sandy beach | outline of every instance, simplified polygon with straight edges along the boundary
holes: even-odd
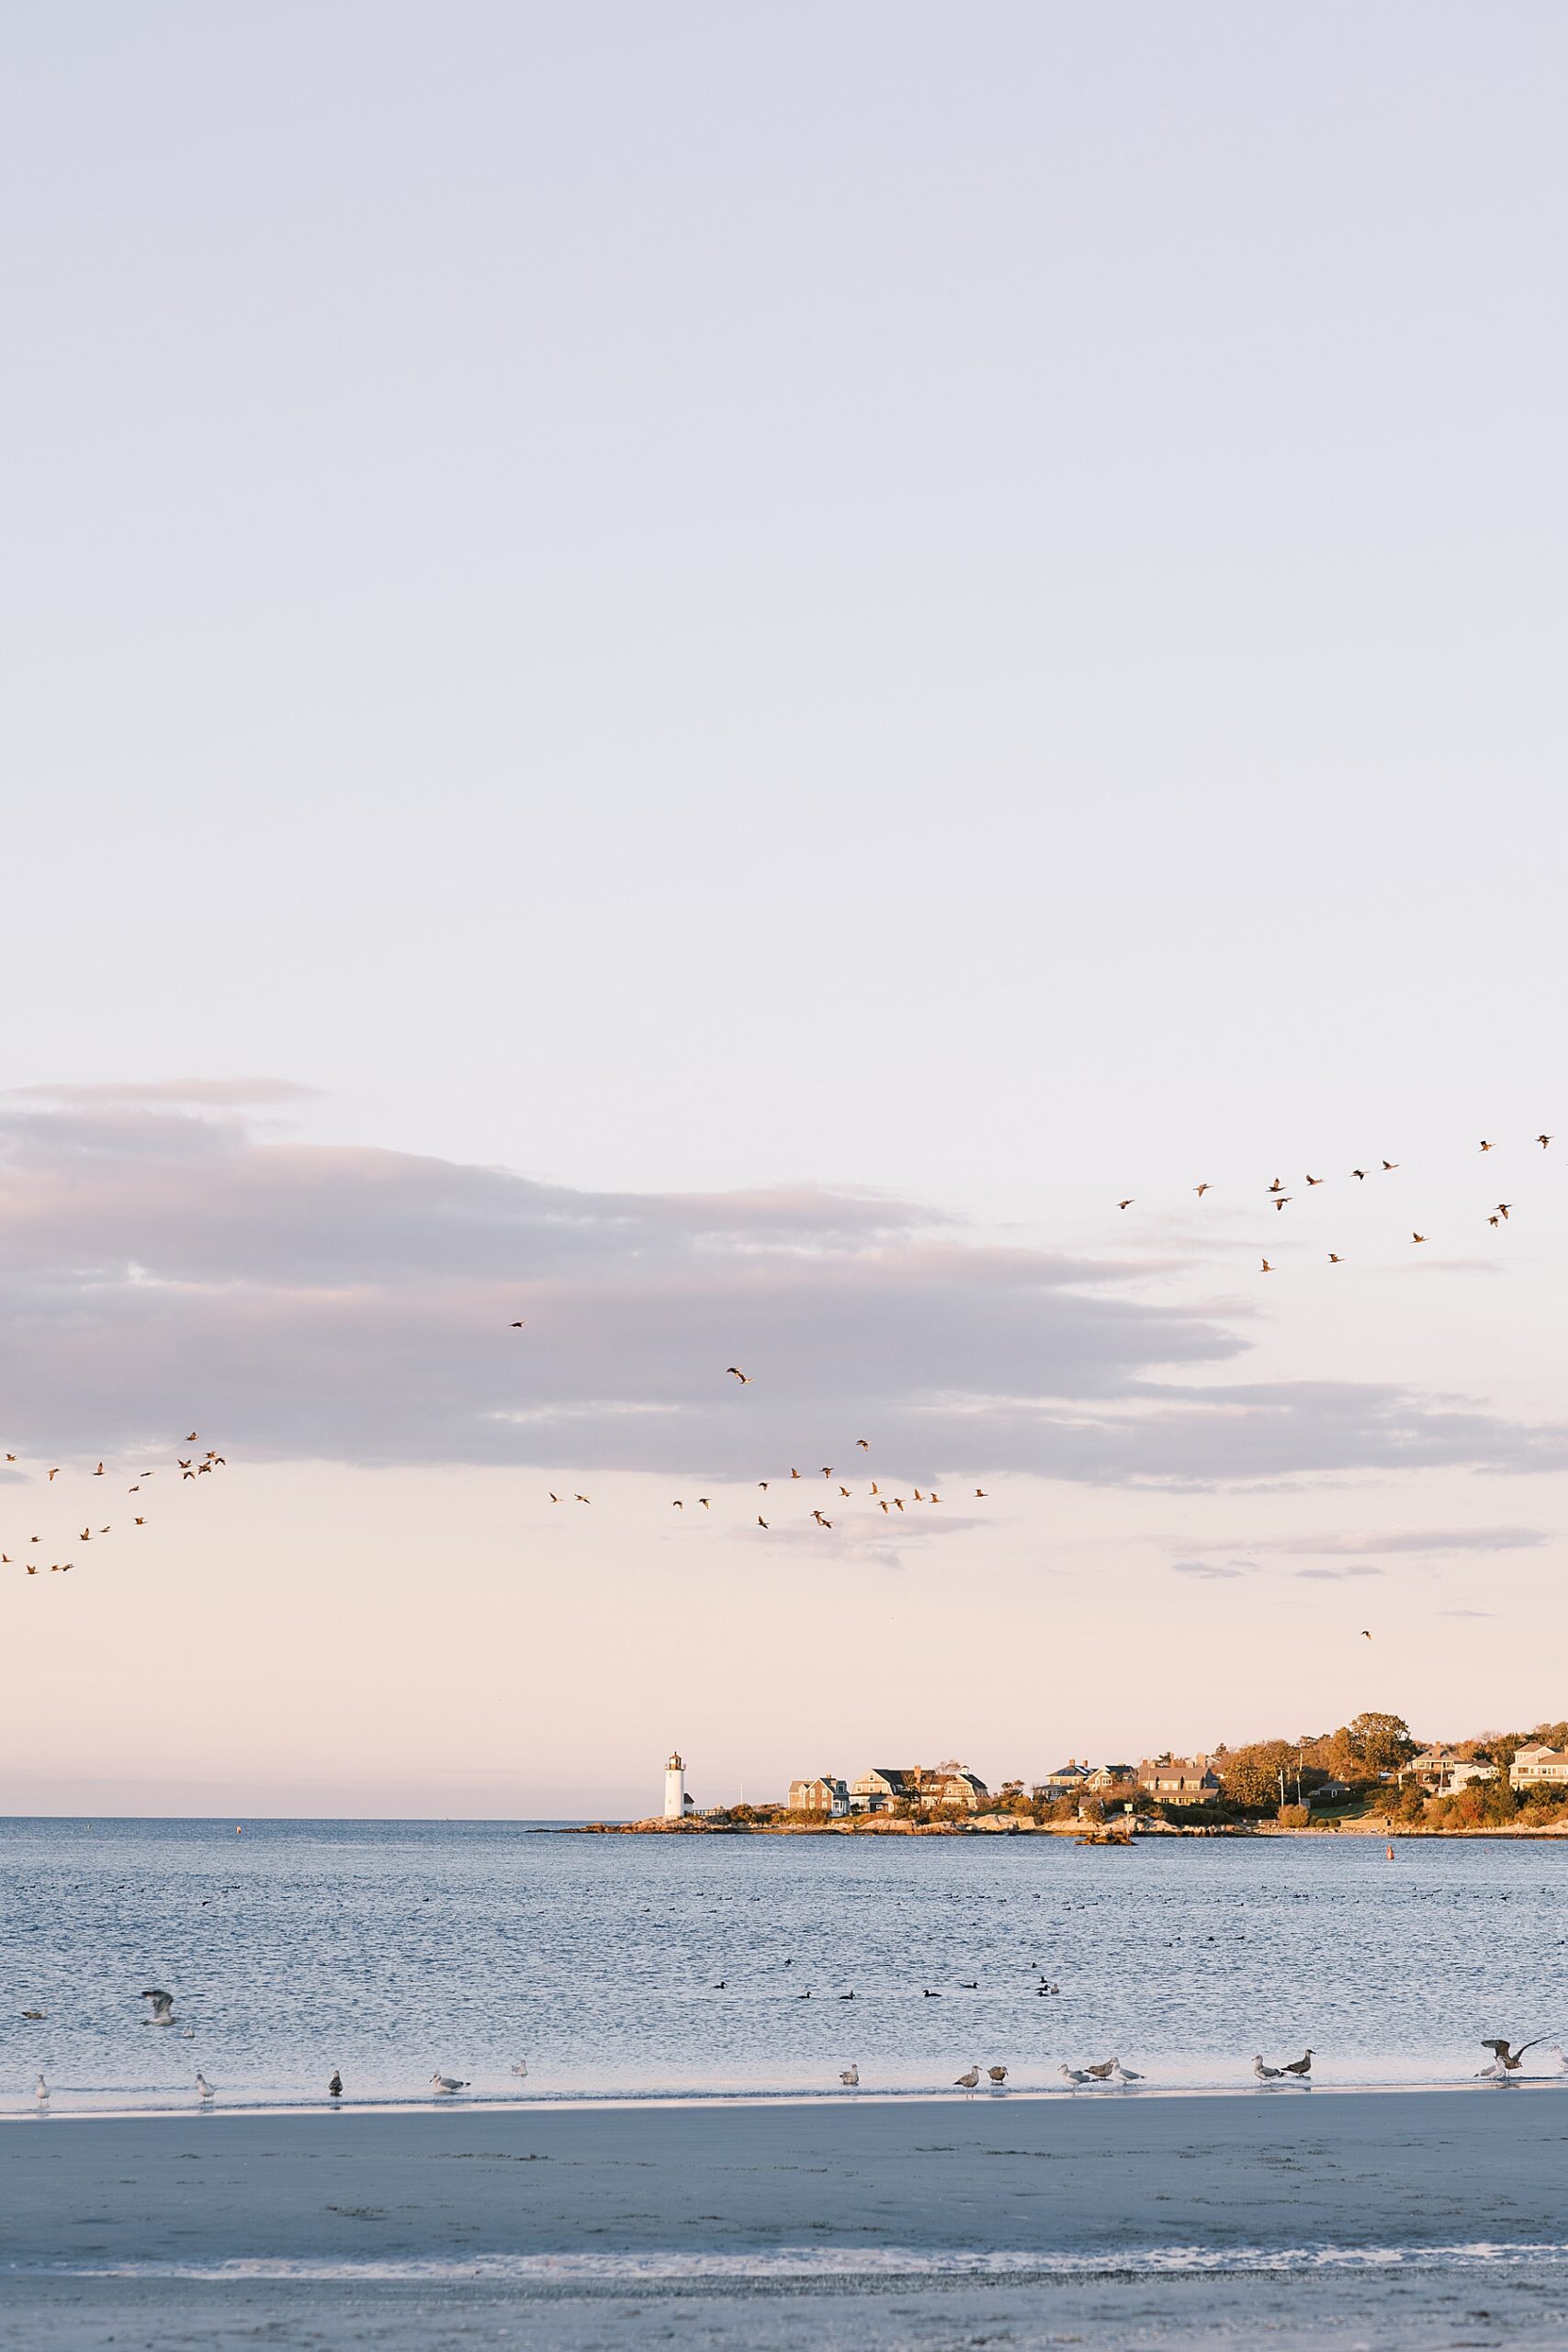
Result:
[[[24,2121],[0,2129],[0,2343],[52,2347],[270,2344],[629,2346],[668,2334],[720,2346],[939,2346],[1005,2338],[1009,2343],[1568,2344],[1568,2265],[1561,2201],[1568,2170],[1568,2096],[1548,2089],[1353,2096],[1319,2092],[1202,2098],[1108,2097],[616,2109],[517,2109]]]

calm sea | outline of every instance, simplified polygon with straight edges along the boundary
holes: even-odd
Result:
[[[1375,1839],[1153,1841],[1130,1852],[1081,1850],[1056,1838],[953,1840],[575,1837],[532,1825],[252,1822],[70,1822],[0,1821],[0,2113],[30,2109],[37,2071],[49,2078],[56,2109],[186,2106],[198,2065],[227,2104],[319,2100],[335,2065],[352,2099],[399,2101],[424,2096],[433,2069],[469,2079],[476,2098],[836,2093],[839,2069],[854,2060],[868,2090],[945,2089],[970,2062],[1007,2064],[1016,2087],[1056,2086],[1055,2066],[1118,2055],[1158,2086],[1250,2085],[1252,2053],[1292,2059],[1310,2041],[1322,2083],[1429,2084],[1472,2075],[1483,2034],[1568,2041],[1568,1846],[1407,1840],[1390,1864]],[[189,2038],[143,2023],[145,1985],[169,1988]]]

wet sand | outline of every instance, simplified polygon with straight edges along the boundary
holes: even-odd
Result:
[[[937,2346],[1005,2338],[1010,2345],[1239,2342],[1391,2346],[1496,2343],[1568,2346],[1568,2252],[1501,2255],[1457,2249],[1568,2246],[1568,2088],[1356,2096],[1317,2092],[1195,2098],[1108,2096],[649,2109],[435,2109],[429,2112],[23,2120],[0,2128],[0,2343],[65,2352],[195,2343],[580,2347],[636,2346],[663,2336],[724,2346]],[[997,2265],[990,2276],[953,2275],[953,2263]]]

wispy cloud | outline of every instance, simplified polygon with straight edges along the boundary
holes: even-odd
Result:
[[[266,1139],[236,1115],[240,1086],[192,1080],[150,1093],[104,1089],[0,1103],[0,1408],[20,1451],[130,1442],[197,1421],[252,1454],[378,1462],[565,1463],[705,1477],[774,1476],[791,1464],[864,1464],[854,1439],[871,1438],[875,1466],[924,1486],[964,1470],[1031,1472],[1071,1480],[1201,1487],[1342,1470],[1467,1464],[1506,1472],[1568,1464],[1568,1435],[1410,1389],[1353,1382],[1244,1383],[1233,1377],[1247,1340],[1219,1315],[1140,1298],[1134,1272],[1106,1261],[992,1242],[913,1202],[841,1189],[793,1186],[718,1194],[593,1193],[433,1157]],[[731,1363],[753,1374],[744,1389],[724,1373]]]
[[[1427,1555],[1471,1552],[1486,1553],[1536,1547],[1550,1540],[1546,1530],[1515,1526],[1461,1529],[1407,1529],[1341,1532],[1268,1539],[1260,1548],[1287,1555],[1319,1555],[1352,1554]]]

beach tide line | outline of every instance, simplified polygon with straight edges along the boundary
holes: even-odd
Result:
[[[98,2264],[0,2265],[0,2277],[310,2282],[505,2281],[520,2283],[703,2282],[912,2278],[1042,2278],[1145,2276],[1486,2269],[1568,2263],[1568,2243],[1480,2241],[1425,2245],[1245,2247],[1185,2246],[1066,2253],[799,2246],[745,2253],[690,2253],[677,2250],[592,2254],[477,2255],[459,2259],[412,2257],[336,2259],[248,2256],[205,2265],[163,2261]]]

